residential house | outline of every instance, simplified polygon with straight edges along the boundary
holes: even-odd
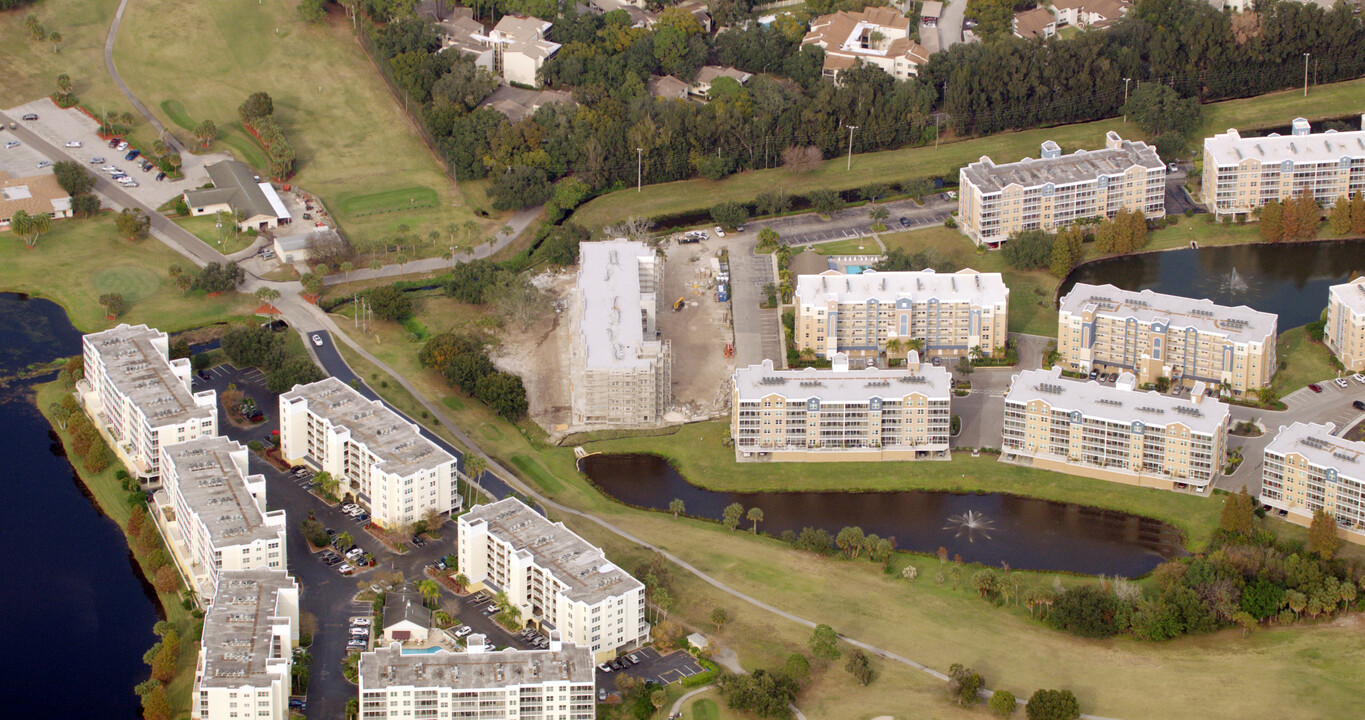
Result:
[[[877,66],[897,80],[918,76],[919,67],[928,61],[928,52],[919,44],[910,38],[912,31],[909,21],[901,12],[889,7],[869,7],[860,12],[841,11],[833,14],[820,16],[811,21],[810,29],[802,42],[803,46],[818,46],[825,51],[823,75],[838,81],[838,74],[860,62]]]
[[[1076,27],[1092,27],[1103,28],[1111,25],[1128,12],[1130,5],[1127,0],[1052,0],[1051,12],[1058,25],[1070,25]]]
[[[670,75],[661,76],[651,75],[646,81],[646,88],[651,95],[660,98],[685,100],[688,94],[689,84]]]
[[[421,595],[410,588],[391,590],[384,597],[382,639],[383,644],[398,643],[423,643],[427,641],[432,623],[432,611],[427,608]]]
[[[690,87],[690,93],[702,99],[707,99],[712,84],[719,78],[726,77],[734,80],[742,86],[752,78],[752,74],[729,67],[708,65],[701,68]]]
[[[214,187],[188,190],[183,193],[183,198],[192,216],[214,215],[224,211],[230,219],[236,211],[242,214],[238,224],[239,230],[274,228],[291,222],[290,213],[270,182],[260,182],[248,165],[234,160],[226,160],[205,166]]]
[[[5,171],[0,171],[0,230],[9,228],[11,219],[16,212],[21,210],[30,215],[47,214],[56,219],[69,218],[73,215],[70,197],[57,181],[55,174],[45,174],[15,178]]]
[[[546,36],[553,23],[538,18],[507,15],[500,19],[488,36],[488,42],[494,50],[492,70],[511,83],[535,87],[539,86],[538,72],[545,62],[556,54],[561,46],[549,40]]]
[[[1049,38],[1054,36],[1056,32],[1056,22],[1051,12],[1041,6],[1015,14],[1012,21],[1012,32],[1016,36],[1024,39],[1038,37]]]

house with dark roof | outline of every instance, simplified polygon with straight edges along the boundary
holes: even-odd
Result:
[[[420,594],[409,589],[389,591],[385,599],[383,615],[383,644],[398,642],[426,642],[432,623],[432,613],[424,604]]]
[[[246,164],[228,159],[205,167],[212,181],[212,187],[184,191],[183,198],[193,216],[214,215],[220,212],[234,213],[240,211],[242,216],[238,224],[240,230],[273,228],[289,223],[291,217],[282,200],[269,182],[261,182]]]
[[[754,76],[750,73],[731,67],[708,65],[702,67],[690,87],[691,93],[703,99],[707,98],[712,85],[716,81],[722,78],[729,78],[735,81],[741,86],[745,84]]]
[[[1012,22],[1012,29],[1015,36],[1026,39],[1036,37],[1050,38],[1056,34],[1056,21],[1051,12],[1044,8],[1039,7],[1014,14]]]
[[[646,81],[646,87],[649,93],[655,97],[669,99],[686,99],[689,87],[687,83],[671,75],[657,76],[652,74]]]

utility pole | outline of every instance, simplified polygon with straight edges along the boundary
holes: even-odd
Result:
[[[1304,72],[1304,85],[1303,94],[1306,98],[1308,89],[1308,63],[1311,53],[1306,52],[1303,54],[1305,59]]]
[[[1128,89],[1130,78],[1124,78],[1125,85],[1124,90],[1124,103],[1125,111],[1123,117],[1123,121],[1126,125],[1126,104],[1128,100]]]
[[[846,171],[851,169],[851,157],[853,138],[853,132],[859,127],[857,126],[848,125],[849,135],[848,157]]]
[[[642,186],[642,148],[637,148],[637,193],[641,192]]]

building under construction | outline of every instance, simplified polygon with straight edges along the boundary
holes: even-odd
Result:
[[[656,323],[660,299],[657,294],[662,286],[663,265],[653,249],[642,243],[617,240],[582,244],[580,265],[574,297],[570,374],[573,425],[580,427],[632,427],[658,425],[671,402],[672,355],[669,341],[660,338]]]

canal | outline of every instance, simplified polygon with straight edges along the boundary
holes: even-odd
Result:
[[[14,631],[10,649],[0,660],[0,671],[7,679],[7,714],[16,717],[137,719],[141,707],[133,687],[150,675],[141,657],[156,639],[151,630],[159,615],[152,591],[140,577],[120,530],[89,498],[50,427],[33,402],[31,382],[11,380],[0,388],[0,453],[9,469],[2,474],[6,496],[0,530],[10,558],[9,590],[0,595],[0,611]],[[30,365],[80,353],[80,334],[71,325],[61,307],[49,301],[0,292],[0,377],[9,378]]]
[[[998,493],[968,494],[928,491],[870,492],[787,492],[733,493],[709,491],[691,484],[660,456],[639,454],[591,455],[581,462],[582,470],[603,493],[627,505],[666,512],[671,499],[683,499],[687,515],[717,520],[730,503],[763,509],[761,531],[776,536],[787,530],[798,532],[805,527],[823,528],[833,535],[846,526],[858,526],[866,533],[895,538],[899,549],[934,554],[941,547],[968,562],[1022,569],[1140,577],[1167,559],[1184,554],[1181,532],[1157,520],[1109,510]],[[830,472],[840,472],[838,465],[830,464]]]

